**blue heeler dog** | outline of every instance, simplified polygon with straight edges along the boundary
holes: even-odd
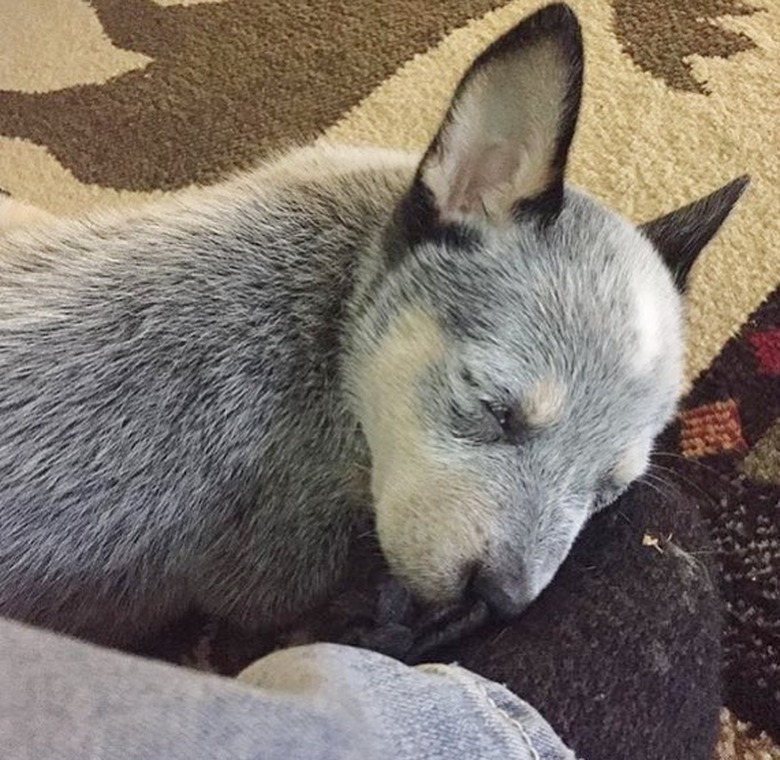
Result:
[[[581,31],[573,12],[559,3],[534,13],[488,48],[467,71],[431,145],[422,156],[380,149],[308,147],[216,186],[188,191],[143,209],[60,221],[6,199],[0,216],[0,614],[114,645],[125,645],[194,606],[254,631],[286,623],[326,596],[343,570],[353,527],[372,514],[379,541],[394,572],[424,600],[444,603],[473,592],[501,614],[517,614],[549,583],[587,519],[644,473],[654,438],[672,416],[680,390],[683,355],[682,304],[687,276],[698,254],[724,221],[747,183],[740,178],[704,199],[638,228],[563,181],[579,109],[583,67]]]

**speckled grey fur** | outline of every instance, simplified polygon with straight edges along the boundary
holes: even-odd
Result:
[[[489,217],[469,229],[468,221],[412,238],[396,210],[410,187],[420,189],[419,157],[381,151],[309,148],[220,185],[140,210],[46,223],[0,233],[0,613],[111,644],[127,644],[194,606],[252,630],[283,624],[323,597],[342,571],[351,532],[374,509],[381,541],[395,570],[422,596],[436,600],[459,594],[476,568],[515,579],[513,605],[520,609],[548,583],[589,514],[626,484],[612,477],[626,451],[647,446],[674,412],[682,354],[679,295],[659,254],[636,228],[572,188],[538,208],[521,209],[513,223],[493,226]],[[415,506],[402,519],[373,486],[372,468],[386,445],[405,447],[396,433],[363,434],[373,410],[393,407],[415,416],[408,433],[420,453],[415,470],[390,471],[392,484],[418,473],[421,494],[429,470],[467,482],[453,499]],[[421,312],[434,326],[445,348],[421,361],[413,381],[401,389],[363,383],[401,317]],[[539,382],[552,377],[566,389],[550,425],[522,425],[510,441],[496,428],[495,407],[515,409]],[[644,366],[636,317],[636,282],[648,284],[671,326]],[[540,27],[531,27],[492,56],[521,58],[537,33],[552,41],[578,33],[572,14],[557,9]],[[716,229],[728,211],[719,207],[702,222]],[[490,55],[477,65],[489,72]]]

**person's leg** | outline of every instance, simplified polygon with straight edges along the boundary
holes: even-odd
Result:
[[[235,681],[114,652],[8,621],[0,621],[0,746],[8,760],[183,760],[253,758],[268,760],[448,760],[452,758],[566,760],[574,757],[537,713],[505,689],[458,668],[438,665],[412,668],[373,652],[335,645],[313,645],[274,653],[251,666]]]

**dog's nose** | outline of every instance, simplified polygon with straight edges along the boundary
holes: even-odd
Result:
[[[516,617],[527,607],[531,600],[531,590],[525,572],[517,568],[504,572],[492,569],[488,567],[479,566],[473,574],[469,585],[471,592],[484,601],[493,612],[503,618],[509,618]]]

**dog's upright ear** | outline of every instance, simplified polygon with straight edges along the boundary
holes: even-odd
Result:
[[[575,131],[582,91],[583,55],[581,29],[575,15],[566,4],[551,4],[532,14],[486,49],[473,63],[458,86],[440,128],[424,156],[402,211],[407,232],[411,237],[425,237],[447,227],[468,227],[486,221],[500,223],[523,213],[553,216],[560,210],[563,196],[563,181],[569,148]]]
[[[654,245],[671,271],[678,290],[682,293],[686,293],[690,273],[701,251],[716,234],[727,218],[749,183],[748,176],[741,176],[707,196],[649,222],[643,224],[638,227]]]

